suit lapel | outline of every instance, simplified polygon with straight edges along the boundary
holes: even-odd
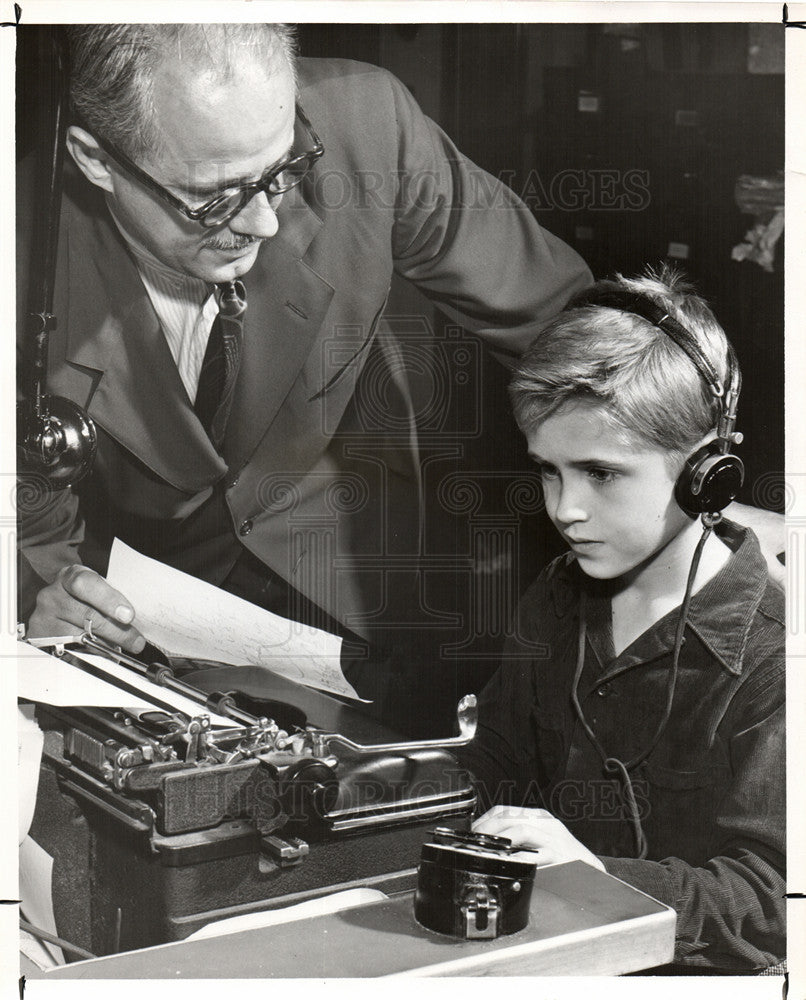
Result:
[[[135,267],[112,221],[106,215],[94,217],[86,228],[74,224],[69,231],[69,296],[67,361],[73,365],[102,372],[89,406],[90,415],[114,438],[155,473],[183,491],[196,492],[218,480],[227,470],[196,418],[155,313]],[[85,295],[77,295],[74,289],[85,289]],[[86,290],[99,290],[97,297]]]
[[[240,371],[224,442],[224,459],[217,454],[195,415],[152,306],[135,265],[105,208],[88,217],[67,219],[68,259],[68,341],[66,362],[75,369],[100,373],[88,407],[90,415],[114,438],[155,473],[183,491],[196,492],[218,480],[230,467],[239,468],[247,461],[283,403],[313,345],[335,290],[301,260],[322,224],[303,198],[300,189],[295,189],[282,201],[279,233],[262,247],[256,264],[247,275],[248,306]]]
[[[241,468],[265,434],[292,387],[315,342],[334,293],[333,287],[303,262],[302,258],[322,223],[305,202],[298,188],[286,195],[281,207],[279,233],[262,247],[255,266],[245,277],[248,299],[241,366],[224,442],[224,454],[231,468]]]

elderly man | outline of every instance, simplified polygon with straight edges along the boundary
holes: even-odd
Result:
[[[574,251],[544,232],[512,193],[465,159],[394,77],[367,64],[295,58],[292,32],[282,25],[101,25],[72,28],[72,120],[54,305],[60,323],[51,340],[50,389],[85,406],[99,429],[99,448],[92,475],[74,492],[59,493],[21,519],[22,581],[31,635],[63,634],[83,627],[89,613],[94,633],[135,653],[144,646],[131,604],[101,577],[114,535],[146,553],[267,607],[384,643],[386,622],[410,621],[416,574],[358,571],[356,561],[419,538],[421,509],[413,409],[397,347],[382,319],[393,271],[412,282],[449,315],[502,351],[517,352],[590,276]]]

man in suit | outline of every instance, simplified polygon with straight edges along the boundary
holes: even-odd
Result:
[[[409,620],[416,600],[416,571],[387,573],[376,557],[391,547],[417,555],[422,513],[413,408],[400,355],[382,316],[393,271],[412,282],[444,311],[504,353],[518,353],[590,276],[574,251],[544,232],[511,192],[467,161],[391,75],[365,64],[295,58],[292,35],[281,25],[101,25],[72,29],[72,120],[55,294],[56,331],[50,337],[49,390],[84,405],[98,427],[99,448],[92,474],[78,488],[40,498],[21,516],[21,576],[31,635],[64,634],[91,624],[94,633],[135,653],[143,646],[132,605],[102,579],[114,535],[136,548],[274,610],[382,643],[389,623]],[[222,289],[242,279],[247,291],[234,385],[210,428],[194,409]]]

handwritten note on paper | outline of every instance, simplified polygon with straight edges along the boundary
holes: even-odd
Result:
[[[302,684],[356,700],[361,700],[344,676],[340,665],[341,638],[271,613],[218,588],[141,554],[116,539],[112,548],[107,576],[108,582],[126,596],[136,610],[135,625],[147,639],[169,655],[240,665],[260,666]]]

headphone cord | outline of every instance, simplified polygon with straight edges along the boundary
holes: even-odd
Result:
[[[666,700],[663,714],[652,740],[644,750],[630,761],[624,762],[618,758],[607,754],[584,715],[578,694],[578,688],[584,666],[586,643],[585,591],[580,591],[580,602],[577,661],[571,692],[572,703],[578,718],[586,734],[602,760],[605,775],[609,777],[617,776],[621,781],[632,827],[635,844],[636,857],[643,860],[647,857],[648,845],[641,821],[640,812],[636,799],[630,772],[646,760],[655,749],[670,718],[678,673],[679,661],[696,575],[704,546],[715,525],[721,520],[721,515],[705,514],[702,518],[704,528],[693,555],[688,575],[685,592],[678,619],[673,650],[672,665],[667,683]]]

